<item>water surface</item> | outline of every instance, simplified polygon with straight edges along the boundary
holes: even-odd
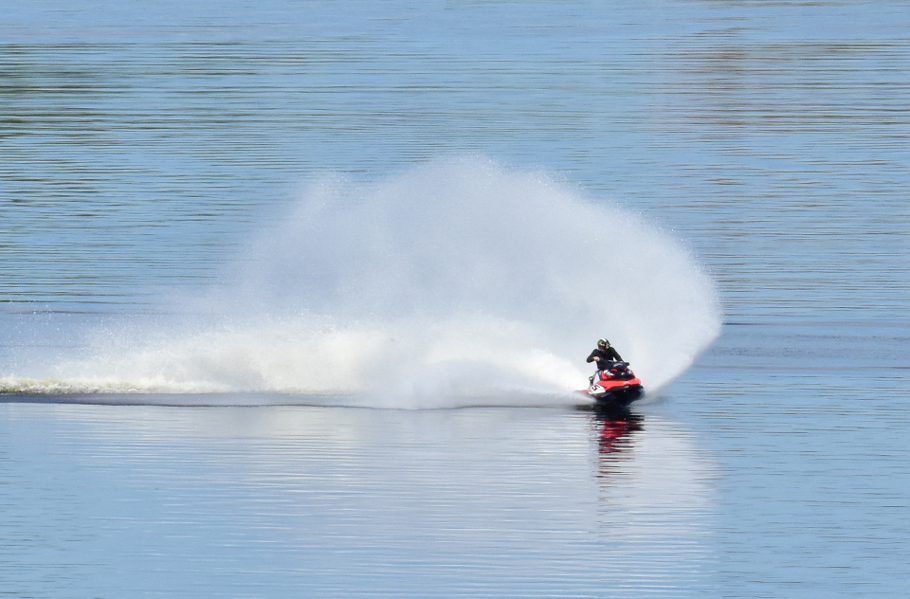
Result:
[[[910,4],[849,2],[439,3],[210,3],[32,2],[5,10],[0,26],[0,377],[22,377],[65,356],[69,362],[178,319],[204,329],[210,317],[195,301],[224,286],[226,266],[242,263],[251,242],[283,223],[310,183],[326,176],[366,190],[435,160],[464,155],[547,177],[680,241],[716,283],[725,319],[719,338],[686,373],[625,420],[606,420],[571,406],[425,410],[370,410],[321,406],[187,407],[98,405],[137,395],[4,395],[0,404],[0,587],[13,596],[574,596],[873,597],[901,595],[908,582],[907,455],[910,275],[910,112]],[[622,329],[612,313],[590,340]],[[270,404],[274,396],[251,394],[232,403]],[[619,351],[636,351],[633,334]]]

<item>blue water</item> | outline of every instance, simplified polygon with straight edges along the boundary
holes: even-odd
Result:
[[[0,592],[19,597],[571,596],[576,597],[900,597],[910,580],[910,474],[906,428],[910,419],[910,112],[910,2],[378,3],[109,3],[47,1],[4,7],[0,25]],[[587,350],[606,334],[655,391],[623,421],[582,409],[567,391],[585,384]],[[362,392],[380,376],[384,394]]]

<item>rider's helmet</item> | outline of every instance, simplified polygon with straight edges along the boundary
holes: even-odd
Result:
[[[601,349],[605,349],[610,347],[610,342],[606,339],[604,338],[600,338],[597,343],[597,347]]]

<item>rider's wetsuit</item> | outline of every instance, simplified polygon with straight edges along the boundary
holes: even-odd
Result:
[[[606,367],[606,362],[617,361],[623,361],[623,360],[617,351],[611,346],[604,350],[597,348],[595,348],[585,361],[589,363],[594,362],[594,357],[600,357],[600,361],[596,364],[600,371]]]

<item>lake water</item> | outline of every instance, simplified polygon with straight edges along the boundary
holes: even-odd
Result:
[[[816,2],[269,2],[31,2],[2,10],[0,34],[0,594],[16,597],[651,597],[892,597],[910,585],[910,403],[910,3]],[[652,392],[627,415],[595,413],[569,391],[585,384],[587,352],[607,334]]]

